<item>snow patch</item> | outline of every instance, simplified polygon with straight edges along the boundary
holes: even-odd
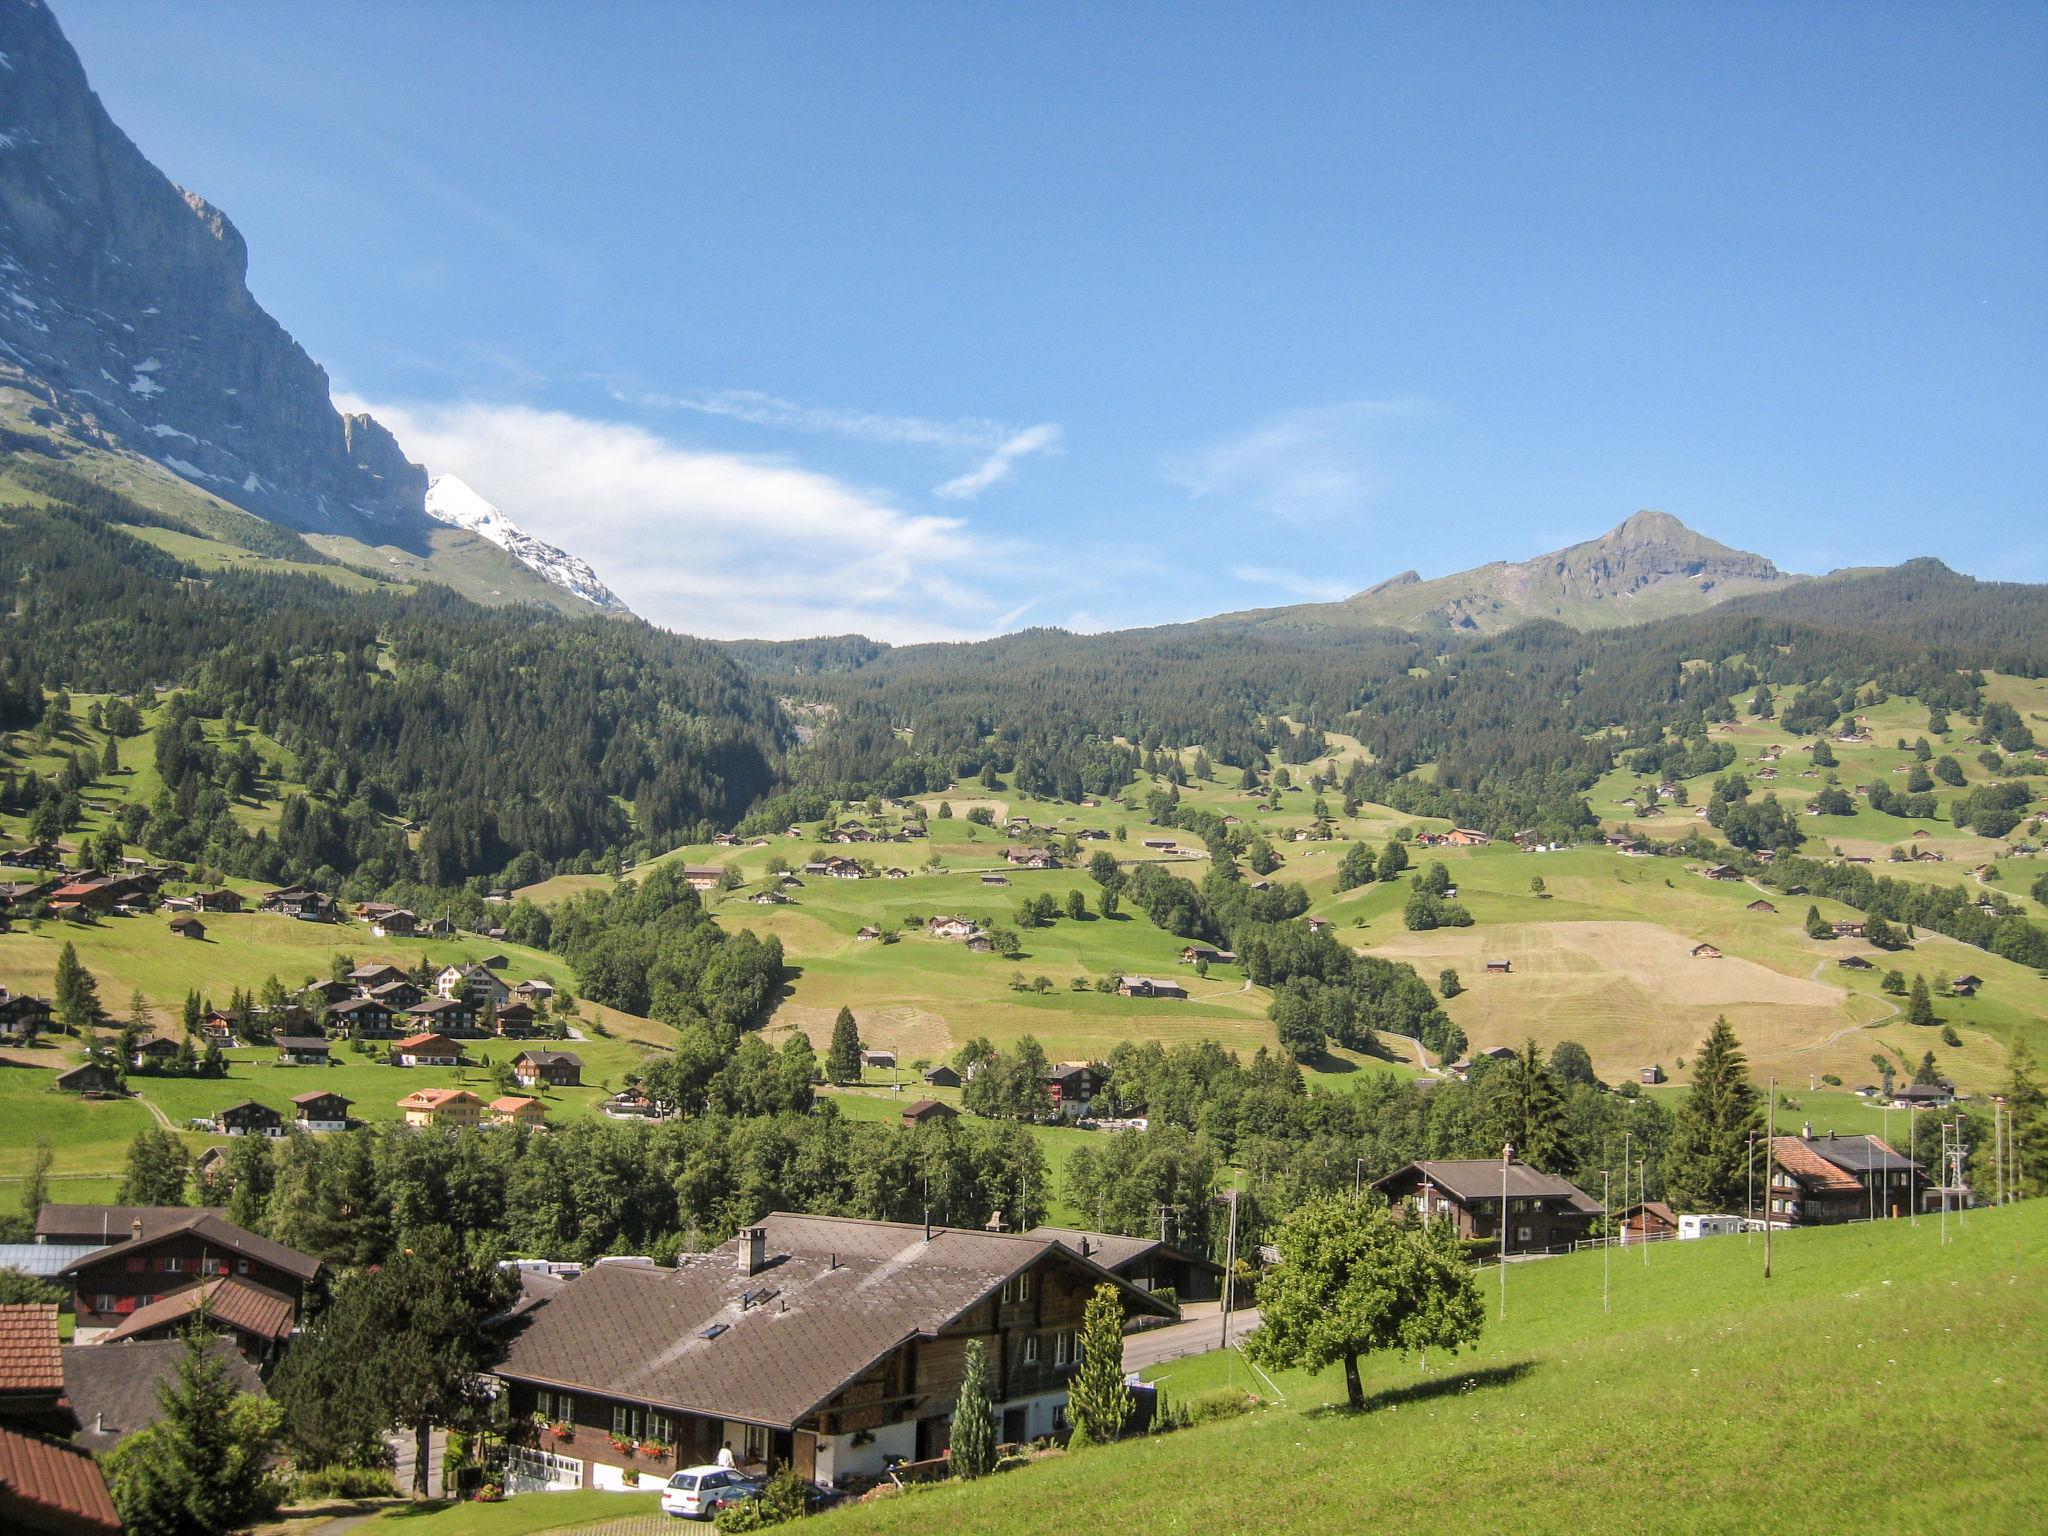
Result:
[[[130,391],[146,398],[167,392],[165,388],[147,375],[138,374],[127,386]]]
[[[198,440],[194,435],[176,428],[166,423],[159,422],[148,428],[151,433],[160,439],[171,437],[182,437],[197,444]]]
[[[151,356],[139,363],[134,364],[131,371],[138,374],[151,373],[160,370],[162,365],[156,357]]]
[[[500,547],[549,582],[607,611],[627,612],[626,606],[597,576],[587,562],[524,532],[465,482],[452,474],[432,477],[425,499],[425,511],[438,521],[476,533]]]
[[[210,473],[189,462],[167,454],[161,461],[181,475],[191,479],[218,480],[219,476]]]
[[[256,493],[268,490],[267,484],[253,471],[246,476],[241,489],[246,493]]]

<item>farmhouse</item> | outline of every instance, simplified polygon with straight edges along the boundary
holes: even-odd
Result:
[[[229,1276],[286,1296],[294,1319],[322,1265],[316,1259],[234,1225],[209,1208],[52,1205],[42,1207],[36,1223],[36,1242],[57,1245],[97,1244],[67,1264],[59,1276],[73,1285],[78,1343],[97,1340],[143,1308],[212,1277]]]
[[[457,1035],[473,1035],[479,1033],[477,1007],[466,996],[444,997],[430,997],[405,1011],[407,1022],[416,1031],[430,1030]]]
[[[892,1051],[877,1049],[863,1049],[860,1054],[861,1065],[865,1068],[892,1070],[897,1066],[897,1055]]]
[[[956,916],[934,916],[927,922],[927,931],[932,937],[946,939],[963,939],[971,937],[977,930],[974,922],[967,918]]]
[[[1305,919],[1307,927],[1314,933],[1324,933],[1332,926],[1329,919],[1319,916],[1310,916]]]
[[[277,1047],[280,1060],[286,1064],[322,1066],[330,1062],[330,1044],[324,1036],[294,1036],[278,1035],[273,1037],[273,1044]]]
[[[1212,947],[1199,945],[1191,945],[1183,948],[1180,954],[1180,962],[1184,964],[1235,964],[1237,958],[1234,952],[1219,950]]]
[[[864,926],[856,931],[855,938],[856,942],[870,942],[878,940],[882,937],[881,930],[872,926]]]
[[[515,1079],[524,1087],[533,1087],[543,1084],[554,1087],[579,1086],[582,1063],[579,1056],[571,1052],[529,1048],[513,1058],[512,1068]]]
[[[204,940],[206,935],[206,924],[196,915],[186,914],[171,918],[168,927],[170,931],[176,937],[193,940]]]
[[[1838,966],[1842,968],[1861,971],[1874,969],[1873,962],[1866,957],[1859,955],[1849,955],[1838,960]]]
[[[518,983],[512,990],[519,999],[531,1005],[552,1002],[556,989],[552,984],[544,980],[528,979]]]
[[[407,909],[397,908],[385,912],[371,921],[371,931],[374,937],[413,937],[417,932],[419,921],[416,914]]]
[[[1394,1205],[1410,1204],[1423,1219],[1448,1213],[1462,1238],[1500,1240],[1505,1219],[1507,1253],[1543,1252],[1565,1247],[1585,1236],[1604,1209],[1598,1202],[1567,1181],[1514,1160],[1478,1159],[1474,1160],[1430,1160],[1411,1163],[1373,1184]]]
[[[1173,980],[1141,976],[1123,976],[1118,979],[1116,990],[1120,996],[1136,998],[1157,998],[1185,1000],[1189,995],[1185,987]]]
[[[366,996],[374,989],[393,983],[407,981],[407,973],[396,965],[386,962],[373,962],[355,967],[348,974],[348,980],[356,985]]]
[[[179,1051],[179,1044],[167,1037],[154,1036],[137,1043],[130,1055],[129,1066],[131,1070],[144,1070],[163,1067],[176,1058]]]
[[[408,1126],[421,1127],[455,1126],[460,1127],[478,1125],[483,1108],[482,1100],[463,1089],[437,1088],[420,1090],[402,1097],[397,1103]]]
[[[1631,1204],[1619,1213],[1619,1224],[1622,1243],[1675,1238],[1680,1234],[1680,1219],[1668,1204],[1658,1201]]]
[[[389,1035],[392,1031],[393,1015],[391,1010],[379,1001],[368,998],[351,998],[335,1004],[328,1011],[328,1023],[352,1038],[358,1039]]]
[[[279,1137],[283,1135],[283,1119],[278,1110],[252,1100],[246,1100],[220,1110],[216,1115],[214,1123],[219,1133],[230,1136],[254,1136]]]
[[[962,1086],[961,1076],[950,1066],[942,1063],[926,1070],[923,1074],[923,1080],[927,1086],[937,1088],[958,1088]]]
[[[78,1093],[90,1096],[119,1094],[122,1090],[119,1074],[114,1068],[95,1062],[88,1061],[57,1075],[53,1082],[60,1091]]]
[[[1445,836],[1444,841],[1454,846],[1485,846],[1490,844],[1492,840],[1491,836],[1485,832],[1469,828],[1455,828]]]
[[[435,976],[435,991],[441,999],[465,999],[477,1010],[487,1008],[494,1011],[507,1003],[510,993],[504,982],[486,965],[479,962],[464,966],[447,966]]]
[[[258,910],[303,920],[330,923],[336,921],[339,915],[332,898],[318,891],[295,886],[267,892],[259,899]]]
[[[508,1095],[495,1098],[486,1108],[494,1124],[533,1127],[544,1125],[545,1108],[538,1100],[524,1096]]]
[[[1944,1108],[1954,1102],[1954,1091],[1950,1084],[1943,1082],[1934,1084],[1910,1084],[1901,1087],[1894,1092],[1891,1101],[1893,1107],[1903,1109]]]
[[[1094,1096],[1100,1085],[1100,1077],[1088,1062],[1061,1062],[1049,1065],[1046,1075],[1049,1095],[1056,1111],[1065,1119],[1078,1119],[1087,1116]]]
[[[1768,1176],[1770,1222],[1774,1225],[1822,1225],[1902,1212],[1915,1204],[1915,1191],[1922,1176],[1916,1166],[1876,1136],[1843,1136],[1830,1133],[1825,1137],[1785,1136],[1773,1138]]]
[[[351,1100],[337,1093],[316,1090],[293,1096],[294,1122],[299,1130],[312,1134],[348,1130]]]
[[[15,1038],[37,1033],[48,1028],[52,1017],[52,1006],[47,1000],[33,995],[14,993],[0,986],[0,1037]]]
[[[1005,874],[991,872],[980,874],[980,883],[985,886],[1007,886],[1010,882]]]
[[[116,1348],[134,1341],[179,1339],[201,1312],[208,1329],[226,1335],[246,1361],[261,1366],[273,1360],[295,1331],[299,1307],[293,1296],[238,1275],[217,1274],[138,1307],[97,1339],[95,1348]]]
[[[705,892],[717,890],[723,878],[723,868],[718,866],[685,865],[683,872],[684,879],[694,891]]]
[[[456,1066],[461,1064],[461,1049],[455,1041],[439,1033],[422,1033],[406,1037],[393,1047],[393,1064],[403,1067],[439,1066]]]
[[[639,1470],[664,1479],[675,1467],[704,1463],[729,1441],[744,1463],[788,1466],[801,1478],[828,1484],[881,1473],[888,1460],[932,1460],[944,1454],[968,1340],[987,1348],[999,1440],[1016,1441],[1054,1432],[1063,1422],[1082,1309],[1098,1284],[1111,1283],[1127,1315],[1175,1316],[1175,1311],[1058,1242],[1035,1237],[778,1213],[709,1254],[685,1255],[674,1268],[628,1263],[599,1265],[533,1308],[495,1373],[509,1388],[509,1487],[631,1487]],[[670,1448],[655,1458],[615,1449],[613,1439]],[[534,1416],[574,1427],[567,1441],[534,1426]]]
[[[1011,846],[1005,849],[1004,858],[1014,866],[1039,870],[1058,868],[1058,858],[1048,849],[1024,846]]]
[[[532,1007],[522,1001],[514,1001],[497,1010],[493,1023],[494,1032],[500,1037],[509,1039],[528,1038],[536,1034],[539,1028],[537,1017]]]
[[[1707,878],[1719,881],[1739,881],[1742,877],[1741,871],[1730,866],[1724,865],[1713,865],[1702,872]]]
[[[946,1103],[924,1098],[906,1106],[901,1115],[901,1123],[907,1127],[938,1123],[958,1118],[958,1111]]]
[[[1193,1255],[1161,1239],[1128,1236],[1042,1225],[1031,1229],[1025,1236],[1055,1240],[1145,1293],[1171,1292],[1177,1304],[1213,1300],[1220,1296],[1223,1266],[1208,1259]]]

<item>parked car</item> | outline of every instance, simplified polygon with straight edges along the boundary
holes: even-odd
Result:
[[[664,1513],[681,1518],[709,1519],[725,1506],[760,1492],[765,1483],[732,1469],[703,1465],[677,1471],[669,1480],[661,1496],[660,1507]]]

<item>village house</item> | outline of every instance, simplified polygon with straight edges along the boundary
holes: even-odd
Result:
[[[1933,1084],[1905,1084],[1896,1089],[1891,1098],[1892,1107],[1909,1110],[1947,1107],[1954,1102],[1954,1087],[1945,1081]]]
[[[1179,853],[1179,848],[1177,842],[1171,839],[1160,839],[1154,838],[1142,840],[1142,847],[1149,851],[1167,853]]]
[[[1840,968],[1862,971],[1874,969],[1874,963],[1866,957],[1859,955],[1849,955],[1839,959],[1837,963]]]
[[[1774,913],[1778,910],[1773,903],[1766,899],[1760,898],[1747,904],[1746,910],[1757,913]]]
[[[206,925],[197,915],[185,914],[171,918],[168,925],[169,930],[174,936],[185,939],[203,941],[206,935]]]
[[[1319,916],[1309,916],[1305,920],[1307,926],[1312,933],[1323,933],[1328,931],[1332,925],[1329,919]]]
[[[167,1037],[153,1036],[137,1043],[131,1052],[128,1064],[131,1070],[144,1071],[163,1068],[176,1058],[180,1048],[177,1042]]]
[[[545,1108],[537,1099],[516,1095],[505,1095],[495,1099],[485,1106],[492,1124],[501,1125],[541,1127],[545,1120]]]
[[[962,1086],[962,1080],[958,1072],[950,1066],[942,1063],[926,1070],[922,1075],[924,1083],[931,1088],[951,1088],[956,1089]]]
[[[1095,1094],[1100,1086],[1100,1076],[1089,1062],[1060,1062],[1049,1065],[1046,1075],[1049,1096],[1056,1112],[1064,1119],[1081,1119],[1088,1115]]]
[[[1236,964],[1237,957],[1234,952],[1221,950],[1206,945],[1190,945],[1183,948],[1180,954],[1180,962],[1184,964]]]
[[[283,1117],[277,1110],[252,1100],[246,1100],[218,1111],[213,1119],[217,1132],[231,1137],[240,1136],[282,1137],[283,1133]]]
[[[1972,973],[1965,973],[1951,979],[1950,986],[1951,994],[1958,997],[1973,997],[1982,985],[1982,978]]]
[[[894,1070],[897,1065],[897,1055],[892,1051],[881,1049],[863,1049],[860,1053],[861,1067],[883,1070]]]
[[[330,1006],[327,1016],[329,1025],[354,1039],[388,1036],[392,1031],[393,1015],[391,1010],[378,1001],[368,998],[351,998]]]
[[[395,1014],[408,1011],[426,999],[425,995],[419,986],[409,979],[401,977],[369,988],[363,995],[368,999],[377,1002]]]
[[[299,1130],[311,1133],[338,1132],[348,1130],[351,1100],[337,1093],[316,1090],[293,1096],[294,1123]]]
[[[484,1107],[482,1101],[474,1094],[462,1089],[436,1088],[415,1091],[396,1101],[406,1125],[419,1128],[454,1127],[473,1127],[478,1124]]]
[[[1667,1081],[1667,1076],[1661,1065],[1654,1065],[1641,1069],[1638,1080],[1642,1085],[1651,1086],[1661,1084]]]
[[[1140,976],[1123,976],[1118,978],[1116,989],[1120,996],[1135,998],[1157,998],[1185,1000],[1189,994],[1184,986],[1174,980]]]
[[[1004,858],[1013,866],[1038,870],[1058,868],[1058,859],[1049,849],[1014,845],[1005,849]]]
[[[58,1338],[57,1309],[48,1305],[22,1304],[0,1307],[0,1521],[13,1536],[120,1536],[124,1526],[91,1450],[65,1442],[76,1427],[75,1406],[69,1402]]]
[[[512,990],[516,997],[530,1005],[540,1005],[552,1003],[556,990],[550,982],[538,979],[527,979],[518,983]]]
[[[66,1394],[59,1335],[59,1307],[55,1302],[0,1303],[0,1424],[18,1432],[69,1436],[76,1427]],[[4,1453],[0,1453],[0,1518],[7,1514],[11,1465]]]
[[[985,886],[1006,886],[1010,883],[1006,874],[990,872],[979,875],[980,883]]]
[[[508,1488],[621,1488],[710,1460],[728,1442],[744,1466],[789,1466],[799,1478],[832,1485],[879,1476],[892,1460],[929,1461],[944,1455],[967,1342],[979,1340],[988,1353],[999,1440],[1020,1441],[1062,1429],[1083,1307],[1099,1284],[1112,1284],[1127,1315],[1176,1316],[1175,1308],[1118,1279],[1061,1243],[1038,1237],[776,1213],[709,1254],[684,1254],[673,1268],[630,1262],[598,1265],[532,1309],[496,1371],[509,1396]]]
[[[447,1036],[437,1033],[422,1033],[409,1036],[395,1044],[392,1049],[393,1063],[401,1067],[444,1066],[449,1067],[461,1065],[461,1046]]]
[[[451,965],[438,972],[434,982],[436,994],[443,999],[465,999],[477,1010],[495,1010],[505,1005],[509,999],[509,988],[488,966],[480,962],[462,966]]]
[[[1907,1213],[1916,1201],[1916,1190],[1924,1177],[1915,1165],[1876,1136],[1839,1136],[1831,1132],[1825,1136],[1780,1136],[1772,1139],[1768,1171],[1769,1221],[1772,1225],[1810,1226]]]
[[[238,1275],[217,1274],[143,1304],[100,1336],[91,1347],[112,1350],[143,1341],[179,1340],[201,1315],[208,1330],[226,1337],[243,1359],[260,1368],[273,1363],[296,1329],[299,1307],[293,1296]]]
[[[1861,921],[1840,921],[1830,924],[1832,935],[1836,938],[1850,938],[1861,939],[1865,937],[1865,923]]]
[[[288,887],[265,893],[258,901],[259,912],[275,913],[301,920],[329,923],[336,921],[339,915],[332,898],[323,893],[301,887]]]
[[[49,1001],[34,995],[15,993],[0,986],[0,1038],[16,1039],[47,1030],[50,1026],[53,1010]]]
[[[235,1021],[220,1010],[214,1009],[205,1014],[200,1023],[200,1035],[206,1043],[219,1045],[225,1048],[235,1044],[237,1036]]]
[[[882,937],[881,930],[872,926],[864,926],[856,931],[855,938],[856,942],[870,942],[878,940]]]
[[[1713,865],[1703,871],[1704,877],[1719,881],[1738,881],[1742,879],[1741,871],[1731,866],[1725,865]]]
[[[684,880],[692,889],[701,893],[717,891],[723,878],[723,868],[719,866],[685,865],[683,871]]]
[[[964,939],[970,937],[977,931],[975,922],[967,918],[956,916],[934,916],[927,921],[927,931],[932,937],[944,939]]]
[[[1024,1235],[1058,1242],[1146,1293],[1171,1292],[1176,1305],[1219,1298],[1224,1266],[1157,1238],[1121,1235],[1042,1225]]]
[[[1485,846],[1490,844],[1492,840],[1491,836],[1485,832],[1469,828],[1454,828],[1447,835],[1445,841],[1454,846]]]
[[[371,921],[371,931],[374,937],[414,937],[418,927],[418,916],[410,910],[399,908],[384,913]]]
[[[1632,1203],[1618,1214],[1618,1230],[1621,1243],[1676,1239],[1680,1234],[1680,1219],[1668,1204],[1658,1201]]]
[[[947,1103],[924,1098],[907,1105],[901,1113],[901,1123],[907,1128],[957,1119],[959,1112]]]
[[[475,1036],[483,1033],[479,1023],[478,1007],[465,994],[452,997],[430,997],[404,1011],[408,1026],[416,1031],[431,1031],[456,1036]]]
[[[498,1009],[494,1021],[494,1032],[502,1038],[529,1038],[539,1031],[538,1019],[533,1009],[523,1001],[513,1001]]]
[[[280,1062],[293,1065],[324,1066],[330,1063],[330,1044],[324,1036],[301,1036],[275,1035],[272,1042],[278,1050]]]
[[[54,1079],[54,1085],[61,1091],[93,1096],[117,1095],[123,1091],[119,1073],[113,1067],[89,1061],[58,1074]]]
[[[73,1287],[77,1343],[95,1342],[151,1304],[213,1278],[229,1277],[286,1297],[294,1324],[308,1288],[321,1271],[320,1261],[230,1223],[211,1208],[48,1205],[41,1208],[36,1225],[36,1242],[81,1249],[59,1273]]]
[[[1372,1185],[1395,1206],[1410,1205],[1422,1219],[1448,1213],[1462,1238],[1499,1241],[1506,1221],[1506,1252],[1513,1254],[1566,1249],[1586,1236],[1604,1207],[1569,1182],[1511,1158],[1504,1166],[1500,1159],[1414,1161]]]
[[[348,980],[361,990],[363,995],[369,995],[376,989],[392,983],[408,982],[408,974],[397,965],[387,962],[372,962],[355,967],[348,974]]]
[[[564,1087],[580,1086],[581,1058],[572,1052],[543,1049],[527,1049],[514,1056],[511,1066],[515,1080],[525,1087],[547,1086]]]
[[[965,946],[969,951],[977,953],[991,953],[994,949],[994,942],[987,933],[976,932],[969,935],[965,941]]]

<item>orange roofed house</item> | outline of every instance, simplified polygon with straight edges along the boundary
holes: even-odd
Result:
[[[482,1101],[474,1094],[462,1089],[436,1088],[416,1091],[396,1101],[407,1125],[415,1127],[474,1126],[479,1123],[484,1107]]]

